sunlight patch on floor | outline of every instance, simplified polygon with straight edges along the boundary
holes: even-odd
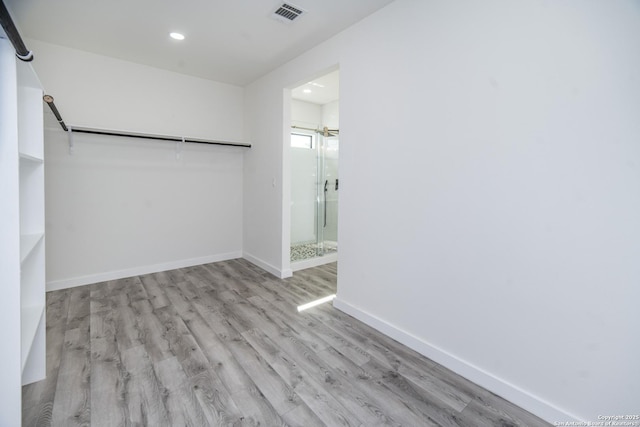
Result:
[[[337,295],[333,294],[310,302],[299,306],[297,308],[298,312],[300,312],[316,306],[324,303],[332,301],[336,296]]]

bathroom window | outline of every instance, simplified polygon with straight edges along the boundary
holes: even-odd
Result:
[[[314,149],[314,138],[312,134],[291,133],[291,147]]]

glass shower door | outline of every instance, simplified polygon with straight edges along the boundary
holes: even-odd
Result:
[[[338,169],[339,139],[337,135],[330,135],[328,136],[322,136],[322,151],[321,155],[322,159],[323,191],[323,201],[322,205],[323,224],[320,245],[322,248],[322,255],[337,251],[338,233],[338,200],[339,182]]]
[[[327,205],[326,200],[328,182],[325,175],[324,138],[320,132],[317,132],[316,141],[317,139],[316,150],[316,164],[317,175],[316,186],[316,211],[315,215],[316,221],[316,256],[320,256],[324,255],[324,230],[326,226],[326,209]]]
[[[337,164],[338,154],[338,138],[334,135],[327,135],[319,131],[306,134],[296,132],[292,134],[291,160],[292,164],[291,223],[291,262],[320,257],[328,253],[337,252],[337,194],[339,187]]]

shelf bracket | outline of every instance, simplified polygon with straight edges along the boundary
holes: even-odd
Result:
[[[185,137],[181,137],[181,140],[177,141],[176,144],[176,160],[180,160],[181,158],[182,151],[182,147],[185,142]]]
[[[69,155],[73,155],[74,150],[74,146],[73,135],[71,127],[69,126],[67,130],[68,138],[68,143],[69,147],[68,149]]]

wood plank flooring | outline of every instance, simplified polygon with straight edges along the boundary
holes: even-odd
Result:
[[[244,260],[231,260],[52,292],[47,295],[47,380],[23,387],[23,426],[31,426],[306,426],[549,426],[545,422],[455,374],[327,304],[298,313],[296,306],[336,292],[336,263],[297,272],[289,279],[279,280]]]

